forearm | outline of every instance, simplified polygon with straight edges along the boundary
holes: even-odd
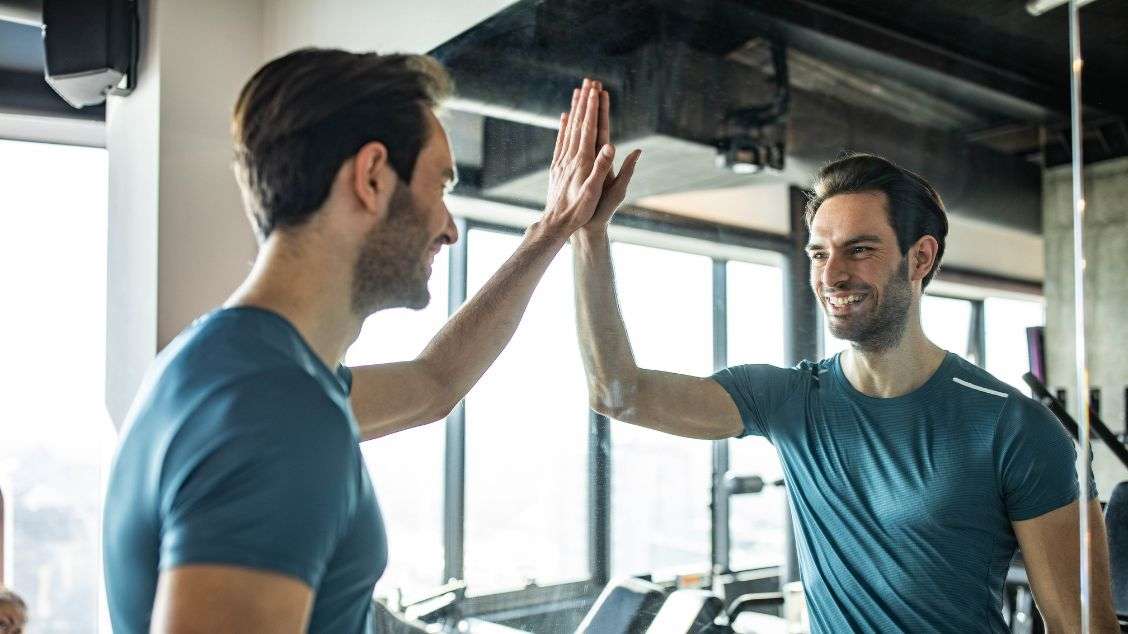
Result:
[[[520,246],[479,291],[454,314],[423,351],[418,359],[427,369],[443,392],[443,406],[447,411],[463,398],[497,358],[513,336],[537,285],[566,239],[564,232],[536,223],[528,229]]]
[[[595,410],[609,416],[615,416],[631,408],[639,388],[639,372],[617,300],[609,240],[605,230],[580,230],[573,237],[576,318],[581,354],[588,380],[590,406]]]

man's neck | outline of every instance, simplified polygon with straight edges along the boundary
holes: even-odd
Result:
[[[250,274],[239,288],[224,302],[224,307],[251,306],[273,311],[288,320],[327,367],[334,370],[342,360],[345,352],[358,335],[363,321],[351,311],[351,271],[345,264],[328,257],[316,257],[331,252],[313,247],[299,248],[283,239],[271,239],[263,245]]]
[[[924,335],[919,319],[910,314],[910,321],[900,341],[893,347],[877,351],[853,347],[841,355],[841,365],[848,380],[858,391],[871,397],[890,398],[905,395],[924,385],[938,369],[946,355],[945,351],[934,344]]]

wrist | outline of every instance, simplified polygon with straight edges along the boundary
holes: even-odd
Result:
[[[600,245],[608,241],[607,227],[604,225],[591,225],[589,224],[579,229],[572,234],[570,240],[574,248],[588,248],[592,246]]]
[[[526,241],[537,244],[541,244],[558,249],[562,247],[568,240],[568,236],[567,232],[564,228],[555,226],[547,223],[543,220],[538,220],[530,225],[526,230],[525,235]]]

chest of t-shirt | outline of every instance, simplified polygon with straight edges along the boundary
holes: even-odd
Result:
[[[996,481],[992,449],[994,420],[974,412],[961,411],[958,402],[938,398],[926,405],[902,403],[894,407],[855,400],[826,385],[782,407],[772,425],[773,437],[789,482],[802,490],[809,511],[820,514],[828,512],[855,514],[859,520],[892,535],[903,533],[930,536],[952,530],[995,528],[1007,522]]]

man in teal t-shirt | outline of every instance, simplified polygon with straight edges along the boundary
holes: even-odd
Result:
[[[811,286],[834,335],[851,343],[850,349],[832,358],[787,369],[766,365],[738,366],[701,378],[638,368],[616,304],[606,227],[612,212],[601,212],[573,238],[578,292],[577,313],[593,407],[612,418],[687,437],[714,439],[750,435],[766,437],[775,446],[784,471],[810,619],[813,632],[1005,632],[1002,595],[1005,573],[1020,545],[1037,604],[1051,631],[1074,631],[1080,623],[1078,515],[1084,507],[1092,525],[1092,631],[1119,632],[1110,597],[1106,540],[1095,488],[1091,480],[1081,501],[1075,471],[1076,448],[1060,423],[1041,405],[954,354],[941,350],[924,336],[920,317],[921,295],[941,263],[948,223],[939,196],[922,178],[878,157],[854,154],[830,164],[820,172],[807,211]]]
[[[268,63],[252,77],[239,96],[233,124],[237,176],[261,245],[252,272],[222,307],[198,319],[161,352],[134,400],[111,472],[104,514],[103,551],[109,613],[115,634],[190,632],[359,634],[370,632],[372,590],[391,556],[375,494],[357,443],[443,418],[482,375],[511,338],[540,278],[573,231],[591,219],[605,184],[625,189],[631,167],[608,180],[613,152],[596,113],[608,107],[606,90],[590,80],[574,93],[571,113],[562,117],[545,211],[507,262],[412,361],[345,369],[340,360],[370,314],[389,307],[423,308],[429,301],[427,283],[435,253],[459,236],[443,198],[455,179],[455,165],[445,131],[432,109],[449,89],[446,73],[430,57],[302,49]]]

